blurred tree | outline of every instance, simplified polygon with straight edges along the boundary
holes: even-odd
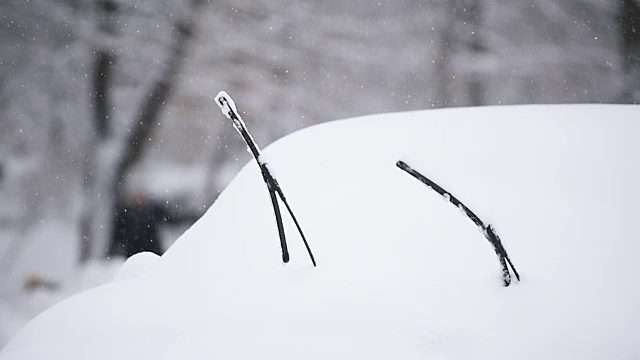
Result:
[[[468,29],[464,32],[466,36],[464,41],[466,49],[466,53],[470,63],[474,65],[467,77],[466,82],[468,101],[470,105],[475,106],[485,105],[486,90],[487,84],[486,75],[477,64],[483,60],[485,55],[486,49],[482,36],[482,2],[478,1],[471,1],[467,0],[461,15],[462,24]]]
[[[636,0],[622,0],[618,17],[621,40],[621,49],[624,77],[624,90],[621,98],[621,102],[635,104],[640,103],[640,1]]]
[[[109,213],[112,191],[106,186],[113,181],[108,174],[104,174],[100,167],[98,154],[109,150],[106,145],[112,133],[110,121],[112,104],[111,95],[113,71],[116,61],[112,44],[117,34],[118,5],[110,0],[97,0],[95,4],[99,35],[97,39],[102,43],[94,51],[95,57],[92,83],[93,112],[93,132],[89,132],[89,138],[83,156],[83,168],[82,187],[85,193],[82,213],[80,221],[80,261],[85,263],[91,256],[93,243],[97,241],[101,233],[108,231],[109,227],[105,225],[105,218],[109,219],[104,213]],[[102,215],[100,220],[97,218]]]
[[[603,0],[571,0],[560,2],[553,0],[546,0],[533,3],[508,3],[503,0],[484,0],[480,1],[448,0],[445,4],[445,22],[441,31],[450,47],[446,50],[449,58],[443,66],[447,68],[449,105],[591,102],[612,102],[619,91],[620,80],[618,46],[619,39],[615,24],[617,12],[617,4]]]
[[[72,122],[84,116],[87,111],[68,105],[75,101],[82,103],[84,90],[77,80],[87,69],[82,63],[82,51],[76,29],[82,28],[81,21],[75,16],[77,9],[74,1],[42,1],[38,2],[2,1],[0,5],[0,109],[0,158],[6,160],[6,172],[5,185],[0,190],[0,221],[7,225],[1,229],[11,241],[0,262],[9,270],[14,261],[20,258],[20,250],[25,247],[25,233],[35,224],[42,223],[46,217],[59,222],[69,222],[73,218],[74,197],[69,195],[76,187],[77,179],[74,175],[75,150],[79,147],[72,141],[80,134],[82,126],[69,126]]]
[[[85,195],[83,216],[80,223],[81,245],[80,260],[85,261],[92,256],[105,256],[116,213],[113,205],[125,196],[127,179],[132,168],[141,160],[159,122],[159,114],[171,94],[185,57],[189,41],[193,34],[197,11],[204,4],[204,0],[190,0],[184,5],[183,14],[175,17],[160,5],[159,17],[165,16],[164,20],[169,22],[171,40],[165,51],[163,68],[153,79],[144,91],[137,109],[125,126],[125,131],[119,134],[112,130],[114,116],[110,110],[114,107],[113,93],[118,90],[114,80],[117,46],[123,37],[119,35],[118,26],[123,23],[119,18],[119,5],[111,0],[98,0],[97,15],[99,33],[97,47],[95,51],[93,86],[94,136],[88,144],[84,159],[85,162],[83,184]],[[137,8],[128,7],[135,17],[146,14],[135,14]]]
[[[483,65],[486,60],[487,47],[482,36],[488,31],[488,26],[483,23],[482,5],[487,1],[467,0],[448,0],[441,3],[442,19],[439,32],[440,41],[438,60],[434,69],[438,83],[440,106],[479,106],[485,104],[489,75]]]

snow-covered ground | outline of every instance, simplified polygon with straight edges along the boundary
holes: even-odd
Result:
[[[204,216],[159,259],[144,253],[129,259],[113,282],[64,300],[30,322],[0,353],[0,359],[212,359],[217,358],[344,359],[632,359],[640,357],[640,230],[638,219],[640,212],[640,107],[609,105],[498,107],[438,110],[372,116],[314,126],[279,140],[264,151],[306,234],[319,266],[313,268],[292,222],[285,215],[291,262],[283,267],[269,198],[255,162],[248,163]],[[478,229],[441,197],[394,166],[401,159],[451,191],[483,219],[495,225],[523,281],[503,288],[496,256]]]
[[[74,294],[111,281],[118,272],[125,259],[119,258],[108,261],[91,261],[82,265],[77,265],[77,230],[72,222],[58,221],[45,221],[31,228],[22,237],[15,233],[7,232],[0,234],[0,243],[10,245],[0,250],[0,349],[31,319],[54,304]]]

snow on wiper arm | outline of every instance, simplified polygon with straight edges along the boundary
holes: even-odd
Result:
[[[225,116],[232,120],[234,127],[242,137],[259,166],[264,180],[267,186],[274,211],[279,235],[282,253],[282,261],[286,264],[289,260],[289,256],[281,213],[276,195],[280,198],[285,205],[296,226],[297,229],[300,234],[314,267],[316,266],[316,262],[302,230],[278,182],[269,168],[266,162],[262,159],[259,148],[248,131],[246,125],[238,113],[235,103],[231,97],[224,91],[220,91],[215,98],[216,102]]]
[[[446,200],[458,208],[462,214],[469,218],[473,223],[479,227],[485,237],[492,246],[498,258],[502,268],[504,286],[509,286],[511,282],[511,275],[507,263],[512,269],[517,280],[520,281],[519,274],[513,265],[501,241],[494,228],[491,224],[485,224],[479,217],[452,194],[425,176],[402,161],[397,161],[396,166],[423,183],[436,192]]]

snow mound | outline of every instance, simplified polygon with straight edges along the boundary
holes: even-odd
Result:
[[[319,262],[314,269],[294,225],[285,214],[291,262],[283,267],[270,200],[255,162],[246,165],[206,214],[142,276],[111,283],[65,300],[34,319],[0,353],[1,359],[164,359],[267,358],[290,359],[428,359],[614,359],[640,357],[640,306],[640,228],[636,225],[640,207],[640,121],[640,107],[609,105],[497,107],[427,111],[364,117],[312,127],[281,139],[264,150]],[[451,192],[486,222],[494,224],[523,281],[503,288],[496,256],[478,229],[441,197],[394,166],[401,159]]]
[[[157,262],[161,258],[156,253],[144,251],[130,256],[124,263],[114,279],[116,281],[127,280],[138,277],[148,272]]]

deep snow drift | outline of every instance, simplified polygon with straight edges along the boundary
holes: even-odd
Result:
[[[159,259],[142,255],[131,259],[114,282],[67,299],[34,319],[0,353],[1,359],[212,359],[216,358],[475,359],[617,359],[640,357],[640,230],[637,219],[640,212],[640,106],[576,105],[471,108],[381,115],[319,125],[283,138],[265,149],[264,154],[279,181],[306,234],[319,266],[313,268],[292,222],[286,222],[291,262],[284,267],[280,261],[280,247],[268,195],[255,162],[248,163],[206,214]],[[522,277],[522,282],[503,288],[495,253],[476,227],[441,197],[394,166],[401,159],[451,191],[483,219],[494,224]]]

